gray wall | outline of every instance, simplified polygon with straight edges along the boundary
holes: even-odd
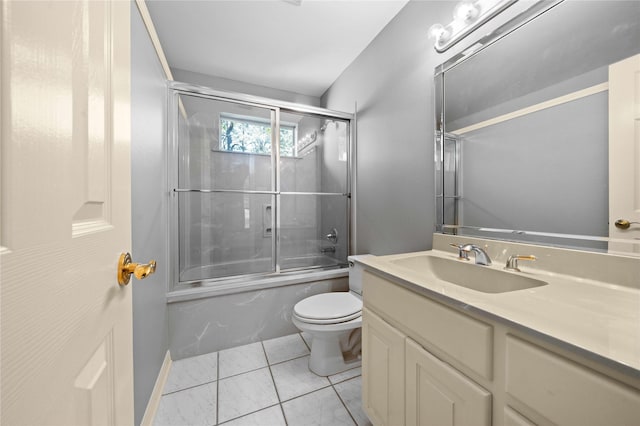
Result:
[[[137,8],[132,1],[131,28],[131,86],[132,142],[131,146],[132,182],[132,254],[134,261],[143,262],[155,259],[158,266],[155,274],[132,284],[133,308],[134,401],[135,405],[135,423],[140,424],[169,346],[168,335],[168,318],[165,294],[168,281],[166,180],[165,171],[165,144],[166,128],[165,121],[166,95],[165,76]]]
[[[351,111],[356,100],[358,105],[357,138],[357,253],[370,253],[379,255],[430,249],[435,220],[433,136],[434,130],[433,72],[436,65],[446,60],[446,56],[437,54],[427,36],[427,29],[435,22],[450,22],[454,2],[411,1],[405,7],[347,69],[323,96],[323,106],[332,109]]]
[[[264,97],[285,101],[298,103],[315,106],[320,106],[320,99],[315,97],[253,84],[233,80],[219,77],[206,75],[176,68],[171,69],[175,81],[208,87],[217,90],[227,91]]]
[[[322,97],[322,106],[332,109],[351,111],[355,101],[358,105],[357,146],[356,252],[380,255],[430,249],[435,220],[434,183],[434,69],[532,5],[531,1],[521,0],[442,55],[433,50],[433,41],[427,37],[428,29],[435,23],[449,24],[456,3],[451,1],[429,1],[411,0],[387,26],[343,73]]]

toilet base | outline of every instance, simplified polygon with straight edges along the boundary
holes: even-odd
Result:
[[[361,365],[361,359],[347,351],[343,354],[341,342],[349,338],[350,334],[353,330],[346,331],[326,332],[318,333],[310,332],[312,339],[311,346],[312,344],[311,355],[309,361],[309,369],[314,373],[320,376],[329,376],[350,369],[355,368]]]

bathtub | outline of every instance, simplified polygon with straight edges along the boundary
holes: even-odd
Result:
[[[170,349],[172,359],[176,360],[291,334],[298,331],[291,321],[293,306],[299,301],[311,295],[335,291],[348,291],[348,267],[327,256],[305,256],[292,259],[286,263],[287,270],[278,274],[251,275],[214,281],[199,281],[167,293]],[[246,264],[213,265],[208,268],[226,268],[246,271]],[[200,269],[194,273],[208,272]]]
[[[180,282],[179,286],[183,287],[215,286],[224,285],[227,280],[233,281],[260,280],[265,278],[284,274],[297,273],[306,270],[328,269],[346,267],[347,263],[326,255],[308,255],[284,259],[280,265],[281,273],[263,272],[272,269],[272,259],[264,258],[229,262],[184,268],[180,274]]]

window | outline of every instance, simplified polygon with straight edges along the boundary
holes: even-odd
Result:
[[[271,134],[272,130],[270,121],[264,120],[257,118],[232,115],[220,115],[220,135],[219,139],[220,143],[219,148],[222,151],[250,153],[271,155]],[[295,148],[295,142],[297,129],[295,125],[287,123],[281,123],[280,128],[280,155],[285,156],[292,157],[296,155]]]

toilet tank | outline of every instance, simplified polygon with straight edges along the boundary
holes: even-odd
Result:
[[[364,269],[362,265],[355,263],[355,259],[356,260],[364,258],[371,256],[370,254],[366,254],[362,255],[358,255],[348,256],[349,272],[349,289],[359,295],[363,294],[362,293],[362,274]]]

